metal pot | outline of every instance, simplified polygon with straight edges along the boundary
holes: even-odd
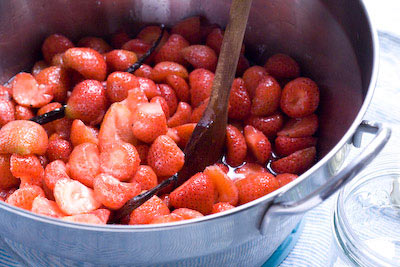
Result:
[[[377,75],[378,41],[362,2],[357,0],[254,0],[246,35],[246,49],[254,62],[262,64],[269,55],[278,52],[288,53],[301,63],[303,74],[312,78],[319,84],[321,92],[319,144],[319,162],[295,181],[264,197],[226,212],[194,220],[160,225],[128,226],[94,226],[70,223],[33,214],[0,202],[0,234],[7,245],[24,260],[33,266],[66,265],[86,266],[93,265],[164,265],[251,266],[261,265],[273,252],[291,231],[305,212],[320,203],[348,181],[380,151],[390,136],[390,130],[377,123],[360,122],[372,97]],[[224,26],[227,20],[230,0],[121,0],[117,1],[95,0],[76,1],[54,0],[1,0],[0,5],[0,79],[4,82],[22,69],[29,69],[39,52],[41,43],[48,34],[60,32],[76,40],[85,35],[101,36],[114,32],[122,25],[130,25],[133,32],[145,23],[165,23],[171,25],[183,18],[194,15],[204,15],[212,22]],[[339,172],[350,145],[363,130],[374,131],[376,136],[357,158]]]

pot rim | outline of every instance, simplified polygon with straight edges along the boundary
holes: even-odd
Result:
[[[320,160],[311,168],[301,175],[297,179],[286,185],[260,198],[226,211],[209,215],[199,218],[169,223],[149,225],[95,225],[70,222],[37,214],[31,212],[8,204],[4,202],[0,201],[0,209],[37,221],[50,224],[61,227],[66,227],[74,229],[93,231],[112,232],[120,232],[122,233],[140,231],[157,231],[191,225],[205,222],[216,219],[225,217],[251,208],[263,202],[267,202],[274,199],[288,191],[306,179],[311,174],[328,162],[345,144],[355,132],[362,120],[372,99],[377,80],[379,59],[379,46],[378,35],[369,13],[363,1],[359,1],[362,10],[366,17],[372,41],[372,49],[373,57],[371,77],[366,96],[358,113],[352,124],[337,144]]]

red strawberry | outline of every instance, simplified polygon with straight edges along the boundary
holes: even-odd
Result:
[[[90,142],[88,143],[98,144],[98,129],[97,129],[93,127],[87,126],[80,120],[74,120],[72,124],[71,129],[70,139],[74,147],[80,145],[80,144]]]
[[[284,113],[291,117],[295,118],[304,117],[312,114],[317,109],[319,102],[319,90],[317,84],[309,78],[298,78],[293,80],[286,84],[282,92],[280,106]]]
[[[208,105],[209,99],[209,98],[208,98],[204,100],[200,105],[193,109],[190,122],[195,123],[199,122],[203,115]]]
[[[176,132],[179,138],[179,142],[178,144],[182,149],[185,148],[185,147],[189,140],[196,126],[196,123],[188,123],[172,128],[177,131]]]
[[[228,117],[231,119],[237,119],[242,120],[247,117],[250,113],[251,105],[251,101],[246,89],[243,79],[239,78],[237,78],[233,81],[232,88],[230,94],[229,100]]]
[[[284,126],[282,130],[278,132],[278,136],[283,136],[295,138],[300,137],[305,137],[313,135],[317,130],[318,128],[318,119],[317,115],[313,114],[311,115],[303,118],[297,119],[292,119],[287,122]]]
[[[31,211],[37,214],[51,217],[56,218],[61,218],[65,216],[65,214],[60,210],[55,201],[48,200],[48,199],[44,197],[39,195],[33,200],[32,207]]]
[[[65,112],[67,117],[73,119],[80,119],[84,122],[91,125],[95,125],[99,123],[103,118],[108,106],[105,89],[102,84],[98,81],[94,80],[85,80],[74,87],[71,95],[68,100],[67,105]]]
[[[51,66],[53,67],[46,68],[36,75],[36,79],[39,84],[47,85],[45,86],[50,87],[53,94],[53,101],[61,102],[65,102],[67,95],[67,93],[70,88],[71,83],[70,78],[66,69],[56,66]]]
[[[242,76],[246,69],[247,70],[250,66],[250,64],[246,57],[242,54],[240,54],[237,66],[236,72],[236,76]]]
[[[199,43],[201,38],[200,31],[200,18],[197,16],[193,17],[191,17],[181,21],[179,23],[172,27],[171,32],[173,34],[179,34],[182,36],[192,44],[194,44]]]
[[[261,116],[266,116],[271,115],[279,108],[281,93],[281,89],[279,83],[271,76],[266,76],[259,84],[256,89],[254,97],[252,101],[251,111],[252,115]]]
[[[212,208],[212,214],[218,213],[221,212],[235,208],[235,206],[233,206],[230,204],[226,202],[219,202],[215,204],[214,204]]]
[[[268,74],[265,68],[260,66],[252,66],[245,71],[243,75],[243,79],[245,83],[246,88],[251,98],[253,98],[256,92],[256,89],[261,81],[266,77],[268,76]]]
[[[64,162],[60,160],[56,160],[48,164],[45,169],[44,178],[44,182],[47,187],[51,190],[54,190],[54,188],[56,184],[59,180],[65,179],[69,179],[69,175],[67,174],[67,170],[66,166]]]
[[[211,179],[206,175],[202,173],[197,173],[184,183],[173,191],[170,195],[171,205],[176,208],[188,208],[196,210],[204,214],[210,214],[212,211],[212,207],[214,203],[215,193],[215,187]]]
[[[151,47],[151,44],[140,39],[134,39],[127,41],[121,48],[124,50],[126,50],[134,52],[137,56],[139,58],[143,56]]]
[[[108,100],[113,103],[114,102],[118,102],[124,100],[128,95],[128,91],[133,88],[139,86],[139,82],[137,78],[133,75],[129,73],[125,72],[115,72],[110,74],[107,78],[106,93]]]
[[[199,218],[205,216],[201,213],[195,210],[190,209],[186,208],[178,208],[173,211],[172,214],[175,214],[181,216],[183,220],[187,220],[197,218]]]
[[[135,114],[132,126],[132,130],[135,137],[140,140],[144,142],[149,143],[153,142],[157,137],[166,133],[167,131],[167,123],[165,115],[159,103],[146,103],[139,106]]]
[[[31,74],[34,76],[36,76],[38,74],[44,69],[49,67],[49,63],[48,65],[44,60],[40,60],[38,61],[34,64],[34,65],[31,70]]]
[[[120,102],[122,104],[126,106],[130,111],[133,115],[135,113],[139,105],[143,103],[147,103],[149,102],[143,89],[143,82],[139,81],[139,88],[133,88],[128,91],[128,95],[126,99]],[[151,84],[146,82],[145,84],[149,85]],[[138,80],[141,80],[139,76]]]
[[[13,193],[19,188],[13,187],[12,188],[6,189],[0,189],[0,197],[4,199],[4,201]]]
[[[268,139],[263,133],[252,126],[248,125],[244,128],[244,133],[246,141],[246,142],[248,146],[259,163],[264,164],[266,163],[271,156],[271,145]]]
[[[159,176],[164,176],[164,177],[173,175],[181,169],[184,163],[184,154],[182,151],[171,138],[165,135],[161,135],[154,141],[149,150],[147,160],[148,164],[155,172]]]
[[[29,120],[35,116],[33,112],[30,108],[18,105],[16,105],[15,108],[15,119],[18,120]]]
[[[161,94],[167,102],[169,109],[169,111],[171,115],[175,113],[177,109],[178,104],[178,100],[175,92],[171,87],[166,84],[158,84],[157,86],[159,89],[161,93]]]
[[[218,27],[214,27],[207,36],[206,43],[206,45],[213,49],[216,53],[218,55],[219,55],[223,39],[224,33],[225,32]],[[245,49],[244,46],[245,45],[242,45],[241,52],[243,54]]]
[[[148,78],[141,77],[137,77],[138,83],[139,83],[139,87],[144,93],[148,99],[150,99],[157,96],[161,96],[161,94],[160,90],[152,80]],[[132,90],[132,87],[131,88]]]
[[[280,159],[276,161],[272,162],[271,166],[273,170],[277,173],[286,173],[301,174],[307,170],[311,167],[315,160],[316,155],[316,151],[315,147],[311,147],[301,150],[297,151],[286,157]]]
[[[27,210],[31,210],[32,208],[32,204],[34,200],[37,196],[41,196],[43,197],[45,196],[44,192],[41,187],[34,185],[30,185],[28,184],[21,188],[18,189],[14,192],[6,199],[6,203]]]
[[[247,147],[245,138],[239,129],[238,129],[232,125],[228,125],[226,131],[226,143],[227,151],[226,160],[229,165],[235,167],[240,165],[243,163],[247,153]]]
[[[70,155],[72,151],[73,147],[70,141],[60,138],[55,139],[50,141],[51,137],[48,144],[48,148],[46,152],[46,156],[50,162],[51,161],[57,160],[59,159],[65,162],[67,162]],[[54,134],[57,135],[59,134]]]
[[[159,50],[155,56],[155,63],[159,63],[165,61],[171,61],[176,62],[182,65],[186,64],[186,63],[183,57],[180,52],[184,48],[189,46],[190,45],[188,41],[180,35],[178,34],[172,34],[167,41]]]
[[[277,114],[265,117],[256,116],[252,116],[248,118],[245,122],[246,124],[254,126],[257,129],[261,131],[269,138],[276,136],[277,132],[282,129],[284,122],[284,117],[281,113],[277,113]]]
[[[135,174],[132,180],[132,181],[136,181],[140,186],[142,190],[148,190],[154,187],[158,184],[157,176],[151,167],[146,165],[140,165]]]
[[[278,79],[289,78],[291,79],[296,78],[300,75],[300,70],[299,66],[295,60],[289,56],[284,54],[275,54],[268,59],[265,65],[265,67],[269,74],[273,76]]]
[[[73,150],[70,156],[68,164],[71,177],[74,179],[79,181],[89,187],[93,187],[93,181],[96,176],[100,173],[100,164],[99,151],[96,145],[91,143],[83,143],[83,144],[76,146]]]
[[[111,43],[112,47],[119,49],[120,48],[127,42],[131,39],[130,38],[128,34],[123,30],[120,30],[118,31],[112,35],[111,39]]]
[[[166,118],[168,119],[170,116],[169,107],[167,102],[164,97],[160,96],[156,96],[151,99],[150,103],[158,103],[161,107],[163,111]]]
[[[275,149],[276,153],[280,156],[287,156],[299,150],[300,150],[313,146],[315,146],[317,142],[317,139],[313,137],[309,136],[310,137],[302,137],[294,138],[283,136],[278,136],[275,140]]]
[[[160,198],[169,209],[172,209],[173,208],[170,203],[170,201],[169,194],[165,194],[160,197]]]
[[[286,173],[282,173],[284,174],[278,174],[276,177],[281,187],[289,183],[297,178],[298,178],[298,176],[294,174]]]
[[[36,185],[40,186],[42,184],[42,180],[44,175],[44,170],[39,160],[35,155],[21,156],[17,154],[12,154],[10,161],[10,171],[14,177],[20,178],[21,184],[26,185],[24,184]]]
[[[266,168],[262,166],[257,163],[247,163],[245,164],[239,168],[235,169],[234,174],[230,174],[232,179],[237,180],[243,179],[244,178],[251,174],[258,173],[269,173],[269,172]]]
[[[238,189],[239,193],[239,204],[244,204],[259,198],[270,193],[279,188],[279,183],[273,175],[269,173],[255,173],[249,175],[243,179],[239,180],[235,183]]]
[[[168,130],[166,134],[169,137],[177,144],[179,144],[180,140],[179,136],[178,135],[176,130],[172,128],[168,128]]]
[[[87,47],[91,48],[95,50],[101,54],[103,54],[112,50],[112,48],[108,43],[104,41],[104,39],[96,37],[85,37],[81,39],[80,39],[77,45],[79,47]]]
[[[189,102],[190,100],[190,91],[189,86],[186,81],[182,77],[175,75],[169,75],[166,77],[166,81],[169,86],[174,90],[179,100],[185,102]]]
[[[43,155],[46,151],[48,144],[48,137],[43,127],[40,125],[34,122],[22,120],[16,120],[8,123],[0,129],[0,153],[16,153],[22,155],[27,155],[32,154]]]
[[[74,47],[73,43],[66,37],[60,34],[53,34],[46,38],[42,46],[42,52],[45,60],[49,63],[53,57],[54,55],[65,52],[68,49]]]
[[[106,61],[108,69],[112,71],[125,71],[132,65],[137,61],[137,57],[135,53],[131,51],[119,49],[117,49],[109,52],[105,54]]]
[[[93,211],[88,213],[88,214],[92,214],[97,216],[104,224],[107,224],[108,221],[111,213],[110,210],[106,209],[98,209]]]
[[[133,145],[129,143],[121,142],[122,143],[117,143],[111,148],[107,150],[103,150],[100,155],[100,172],[102,173],[111,175],[121,181],[126,181],[130,179],[136,172],[139,166],[140,162],[139,154],[136,149]]]
[[[228,174],[229,170],[229,168],[226,164],[222,163],[216,163],[215,165],[219,167],[224,173]]]
[[[5,99],[0,99],[0,127],[2,127],[7,124],[7,123],[16,119],[15,116],[16,111],[14,105],[11,100]]]
[[[100,225],[104,225],[105,223],[97,216],[93,214],[75,214],[77,215],[67,216],[61,218],[62,220],[75,223],[87,224],[91,224],[95,225],[99,224]]]
[[[152,70],[154,70],[149,65],[143,64],[142,64],[139,69],[137,69],[134,73],[135,76],[140,77],[146,78],[150,79],[152,74]]]
[[[149,149],[149,146],[146,144],[140,144],[135,146],[140,158],[140,163],[143,164],[147,164],[147,157]]]
[[[29,107],[39,108],[49,103],[53,98],[53,90],[52,86],[44,84],[39,85],[35,78],[30,74],[22,72],[16,75],[12,83],[13,85],[13,98],[19,105]]]
[[[176,127],[190,122],[191,119],[192,109],[190,105],[184,102],[179,102],[178,107],[175,113],[172,117],[168,119],[168,127]]]
[[[114,210],[119,209],[130,199],[139,194],[141,191],[140,185],[136,182],[128,183],[124,183],[115,178],[111,175],[102,173],[96,177],[93,184],[94,192],[96,199],[102,203],[106,207]]]
[[[191,104],[193,108],[194,108],[198,107],[201,103],[211,95],[212,85],[214,77],[214,73],[205,69],[197,69],[193,71],[192,71],[189,76],[190,91],[191,97]]]
[[[204,174],[211,178],[212,182],[216,188],[218,192],[218,202],[227,202],[234,206],[237,205],[238,201],[238,190],[233,182],[221,168],[215,165],[214,166],[210,166],[208,167],[204,170]]]
[[[12,84],[9,84],[8,87],[7,87],[0,85],[0,99],[9,100],[13,99],[12,98]]]
[[[217,57],[216,53],[210,47],[203,45],[192,45],[181,50],[181,54],[185,60],[191,64],[195,69],[200,68],[208,69],[209,70],[213,72],[215,72],[216,67],[218,58]]]
[[[107,65],[104,59],[103,55],[94,50],[90,48],[71,48],[64,52],[63,61],[66,67],[73,69],[77,71],[87,79],[92,79],[100,81],[104,81],[106,77],[107,71]]]
[[[152,25],[144,27],[138,34],[137,37],[138,38],[150,44],[153,44],[159,37],[161,33],[161,27],[159,26],[153,25]],[[160,43],[160,47],[167,41],[169,36],[168,32],[164,32]]]
[[[152,224],[170,223],[172,222],[181,221],[184,219],[179,215],[175,214],[171,213],[172,214],[163,215],[155,218],[149,223]]]
[[[19,182],[19,180],[14,177],[10,170],[10,155],[8,154],[0,154],[0,190],[18,186]]]
[[[168,61],[164,61],[159,63],[154,66],[152,73],[151,79],[158,83],[163,82],[165,82],[167,76],[170,75],[176,75],[186,79],[188,78],[188,73],[185,67],[175,62]]]
[[[155,196],[151,198],[142,205],[136,209],[130,214],[130,218],[129,223],[130,225],[141,224],[147,224],[151,223],[151,221],[157,217],[164,215],[170,214],[170,210],[168,208],[159,197]]]

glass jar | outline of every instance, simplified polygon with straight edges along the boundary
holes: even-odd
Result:
[[[393,166],[400,166],[400,161],[392,160],[379,165],[373,164],[368,171],[364,171],[349,184],[342,189],[338,195],[332,220],[332,238],[328,266],[400,266],[400,168],[393,168]]]

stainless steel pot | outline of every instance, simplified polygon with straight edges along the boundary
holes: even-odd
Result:
[[[276,52],[287,52],[300,62],[304,75],[312,77],[320,85],[321,93],[319,144],[319,162],[297,180],[264,197],[226,212],[191,221],[160,225],[128,226],[94,226],[74,224],[40,216],[0,203],[0,233],[5,243],[24,260],[34,266],[74,265],[78,266],[101,265],[164,265],[255,266],[262,264],[285,238],[307,210],[317,205],[350,179],[380,151],[390,136],[390,130],[377,123],[360,122],[372,97],[377,73],[378,46],[377,38],[362,2],[357,0],[254,0],[246,35],[246,48],[254,61],[262,64],[269,55]],[[95,0],[76,1],[54,0],[1,0],[0,5],[0,79],[5,81],[22,69],[29,69],[39,51],[41,42],[49,34],[59,32],[76,39],[86,35],[106,35],[124,25],[129,25],[134,32],[142,23],[161,23],[173,24],[185,17],[198,14],[206,16],[210,21],[224,26],[227,20],[230,0],[121,0],[117,1]],[[339,171],[352,141],[364,130],[375,131],[376,137],[351,164]]]

